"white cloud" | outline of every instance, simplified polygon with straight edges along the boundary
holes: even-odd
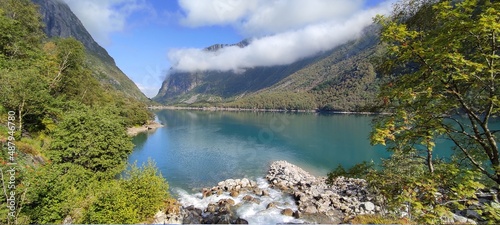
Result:
[[[132,13],[137,11],[146,9],[147,7],[144,0],[63,0],[71,9],[80,20],[95,40],[102,45],[109,45],[111,42],[109,35],[114,32],[123,31],[126,27],[127,17]]]
[[[376,8],[365,10],[358,9],[356,13],[346,17],[343,13],[338,13],[339,16],[333,16],[330,20],[319,23],[309,24],[300,29],[289,29],[286,31],[267,36],[254,39],[251,41],[250,45],[244,48],[235,47],[227,47],[215,52],[209,52],[202,49],[177,49],[171,50],[168,54],[168,59],[172,64],[174,69],[181,71],[199,71],[212,70],[227,71],[231,70],[236,71],[241,71],[245,69],[260,66],[285,65],[306,57],[311,56],[319,52],[329,50],[348,41],[356,38],[364,28],[372,23],[372,18],[377,14],[387,14],[390,9],[390,4],[385,4]],[[288,27],[305,23],[313,20],[299,19],[291,19],[300,22],[294,22],[282,27]],[[273,17],[277,18],[280,13],[274,14],[270,13],[269,18]],[[309,16],[297,16],[304,18]],[[270,28],[268,25],[265,29]],[[281,30],[281,28],[273,30]],[[336,19],[338,17],[343,19]]]
[[[257,0],[213,0],[209,1],[189,0],[179,0],[180,7],[186,12],[186,16],[182,21],[183,24],[190,26],[203,26],[229,24],[240,30],[243,34],[251,36],[260,35],[266,35],[286,31],[292,29],[298,29],[307,25],[322,22],[334,20],[339,22],[344,20],[361,8],[364,2],[363,0]]]
[[[183,24],[196,27],[197,26],[228,24],[238,21],[241,17],[245,16],[257,9],[259,0],[201,0],[203,1],[195,0],[179,0],[179,5],[186,12],[186,17],[182,21]]]

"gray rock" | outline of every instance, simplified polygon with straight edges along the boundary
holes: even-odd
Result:
[[[313,214],[318,213],[318,211],[316,207],[311,205],[307,206],[304,210],[304,213]]]
[[[467,222],[469,219],[465,217],[455,214],[453,214],[452,217],[453,221],[451,222],[456,223],[463,223],[463,224],[467,223]]]
[[[244,178],[240,181],[242,182],[240,183],[242,188],[244,188],[250,185],[250,181],[246,178]]]
[[[467,218],[471,218],[477,220],[483,219],[482,218],[479,214],[479,213],[474,210],[468,210],[470,209],[466,210],[466,216]]]
[[[196,208],[193,206],[189,206],[183,209],[184,213],[182,220],[182,224],[199,224],[201,223],[203,219],[201,215],[202,213],[202,211],[201,210]]]
[[[212,213],[216,212],[218,207],[217,206],[217,205],[213,203],[209,203],[205,211],[208,212]]]
[[[63,224],[72,224],[73,222],[73,218],[69,215],[67,216],[66,216],[63,222]],[[155,221],[157,217],[157,216],[161,216],[166,217],[166,215],[161,211],[159,211],[155,216]],[[159,218],[160,221],[162,221],[164,220],[164,218]],[[163,219],[163,220],[160,220],[162,219]]]
[[[248,221],[244,219],[240,218],[238,218],[232,222],[234,223],[232,224],[248,224]]]
[[[371,202],[365,202],[360,205],[365,209],[363,210],[370,211],[374,211],[375,209],[375,205]]]

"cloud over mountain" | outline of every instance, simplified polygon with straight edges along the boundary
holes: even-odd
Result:
[[[272,1],[235,1],[230,4],[225,1],[205,1],[208,12],[202,13],[198,7],[192,4],[194,0],[181,0],[181,6],[186,7],[186,17],[182,22],[195,26],[203,26],[219,24],[231,24],[244,32],[253,34],[250,44],[243,48],[235,46],[223,48],[216,52],[212,52],[194,48],[178,49],[171,50],[168,54],[168,58],[175,70],[180,71],[199,71],[212,70],[227,71],[231,70],[236,72],[258,66],[284,65],[315,54],[322,51],[326,51],[357,37],[364,28],[372,23],[372,18],[377,14],[387,14],[390,9],[390,4],[386,3],[372,9],[362,9],[362,1],[327,0],[297,1]],[[233,8],[237,10],[229,14],[223,13]]]

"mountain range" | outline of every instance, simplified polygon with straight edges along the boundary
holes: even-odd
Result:
[[[364,29],[361,35],[355,39],[330,50],[322,52],[310,57],[302,59],[288,65],[266,66],[247,68],[243,71],[213,71],[177,72],[172,69],[163,83],[158,93],[153,100],[161,104],[191,106],[215,106],[245,108],[288,109],[313,109],[339,111],[370,111],[375,104],[375,97],[379,82],[371,59],[377,54],[379,35],[379,28],[373,25]],[[151,102],[139,89],[116,65],[114,60],[103,47],[96,42],[73,12],[63,1],[55,0],[30,0],[38,5],[43,21],[46,25],[44,31],[49,38],[60,38],[72,37],[83,43],[87,51],[86,59],[94,77],[98,79],[104,86],[121,92],[125,95],[143,102]],[[234,44],[217,44],[207,47],[205,51],[216,52],[225,47],[234,46],[246,48],[252,40],[244,40]]]
[[[310,109],[341,111],[368,111],[375,103],[375,97],[378,85],[378,80],[371,58],[377,54],[379,38],[379,29],[375,24],[365,28],[359,37],[328,51],[321,52],[311,57],[305,58],[287,65],[247,68],[244,72],[222,71],[177,72],[172,70],[163,83],[159,93],[152,99],[160,103],[169,105],[216,106],[246,108]],[[217,44],[206,48],[205,51],[217,51],[227,46],[237,46],[244,49],[250,42],[246,40],[232,45]]]

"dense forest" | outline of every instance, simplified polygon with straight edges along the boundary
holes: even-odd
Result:
[[[153,162],[143,165],[126,165],[126,160],[133,147],[131,140],[126,134],[126,127],[143,124],[152,117],[145,104],[98,81],[86,60],[88,55],[82,43],[72,38],[47,38],[44,34],[40,15],[36,6],[28,0],[0,0],[0,133],[1,149],[0,156],[1,192],[7,201],[2,201],[0,209],[0,224],[41,224],[69,222],[76,223],[136,223],[149,221],[158,209],[169,204],[168,184],[157,170]]]

